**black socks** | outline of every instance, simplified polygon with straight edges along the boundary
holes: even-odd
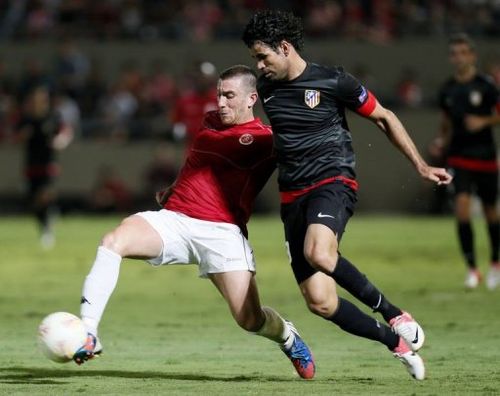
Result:
[[[336,311],[328,320],[334,323],[348,333],[380,342],[387,346],[391,351],[399,344],[399,336],[392,332],[390,328],[364,313],[352,303],[345,299],[339,298],[339,304]]]
[[[500,223],[496,222],[497,223],[488,223],[488,231],[490,240],[491,252],[491,262],[494,263],[498,263],[499,259],[500,229]]]
[[[472,269],[476,268],[475,254],[473,241],[474,237],[472,228],[470,222],[459,222],[457,227],[460,244],[461,250],[464,257],[466,261],[468,267]]]
[[[384,296],[355,266],[342,256],[339,256],[337,264],[331,275],[338,285],[346,290],[359,300],[374,310],[374,312],[380,312],[387,322],[402,313],[400,309],[390,303]]]

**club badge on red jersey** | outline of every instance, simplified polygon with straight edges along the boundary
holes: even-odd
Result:
[[[314,90],[305,90],[305,97],[304,95],[306,105],[310,107],[311,109],[317,106],[320,102],[320,91]]]
[[[252,135],[247,133],[245,134],[243,134],[239,139],[240,144],[245,145],[249,145],[253,143],[254,139]]]

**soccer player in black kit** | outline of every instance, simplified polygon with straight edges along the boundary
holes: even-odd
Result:
[[[476,55],[473,42],[466,34],[459,33],[449,39],[449,59],[454,68],[454,75],[444,83],[438,96],[442,114],[439,134],[433,143],[435,148],[445,154],[447,165],[454,175],[455,213],[460,246],[468,268],[465,280],[465,286],[470,289],[476,289],[482,278],[477,266],[474,248],[473,230],[471,224],[471,206],[472,194],[477,194],[481,201],[483,212],[487,222],[491,251],[491,265],[486,280],[486,285],[490,290],[500,285],[499,240],[499,218],[496,206],[498,195],[498,166],[495,141],[493,135],[492,126],[500,123],[500,93],[490,78],[478,72],[476,65]]]
[[[71,127],[63,123],[60,116],[53,110],[49,89],[42,85],[33,87],[27,98],[23,115],[17,127],[19,139],[25,143],[25,175],[28,185],[28,193],[31,206],[40,228],[40,242],[43,248],[51,248],[55,241],[52,226],[52,218],[54,211],[56,195],[52,182],[59,173],[59,168],[56,158],[56,151],[65,148],[73,138],[73,131]]]
[[[357,268],[338,252],[338,245],[348,220],[354,211],[357,185],[354,169],[355,160],[345,113],[348,108],[373,121],[400,151],[407,156],[421,176],[438,184],[448,184],[452,177],[443,169],[428,166],[421,156],[397,117],[379,104],[374,95],[340,67],[331,68],[311,63],[303,59],[299,53],[303,45],[303,30],[301,20],[288,12],[265,10],[254,15],[247,25],[242,36],[261,73],[258,83],[259,96],[273,129],[274,142],[278,160],[278,179],[281,198],[281,216],[284,223],[286,243],[295,277],[309,309],[315,314],[334,323],[349,333],[381,342],[404,364],[415,379],[422,380],[425,376],[424,362],[416,352],[423,344],[424,332],[410,314],[393,305]],[[383,324],[363,312],[348,300],[337,297],[336,284],[344,288],[363,303],[382,315],[389,325]]]

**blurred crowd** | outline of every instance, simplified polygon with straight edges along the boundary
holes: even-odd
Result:
[[[0,143],[14,139],[16,127],[25,110],[29,92],[39,85],[49,87],[54,108],[75,132],[77,138],[97,138],[131,140],[157,138],[188,143],[200,123],[203,113],[216,107],[215,81],[218,72],[210,62],[197,61],[182,67],[182,75],[174,75],[167,59],[157,58],[146,65],[136,60],[125,61],[111,79],[102,77],[100,66],[77,44],[85,40],[138,40],[175,39],[200,42],[224,38],[238,38],[244,25],[255,10],[266,7],[291,8],[304,19],[308,35],[317,38],[335,35],[383,42],[410,35],[444,35],[456,30],[470,31],[477,37],[500,34],[500,1],[476,0],[437,0],[433,1],[399,0],[296,0],[292,1],[270,0],[170,0],[17,0],[0,2],[0,40],[33,42],[39,39],[59,42],[57,51],[49,63],[44,63],[35,56],[26,60],[15,70],[9,70],[4,59],[8,54],[0,52]],[[380,97],[386,105],[416,108],[428,105],[435,100],[435,92],[424,92],[420,73],[415,67],[402,65],[399,75],[393,75],[393,81],[380,84],[366,65],[357,65],[351,72]],[[500,64],[492,63],[485,68],[500,83]]]
[[[214,39],[239,38],[241,29],[253,12],[263,8],[273,8],[290,9],[303,18],[309,35],[320,37],[340,36],[382,41],[417,35],[441,35],[456,31],[465,31],[476,36],[500,36],[500,2],[495,0],[283,0],[65,0],[12,0],[0,2],[0,40],[48,39],[70,34],[78,38],[101,39],[136,39],[141,40],[176,39],[202,42]]]
[[[460,30],[469,32],[476,37],[500,37],[500,1],[476,0],[332,0],[328,1],[316,0],[186,0],[13,0],[0,2],[0,42],[19,43],[57,42],[57,50],[48,62],[33,56],[15,64],[6,52],[0,52],[0,144],[17,142],[18,125],[28,111],[31,93],[41,86],[49,89],[52,108],[74,132],[76,139],[96,139],[110,141],[134,141],[145,139],[180,143],[187,147],[198,128],[205,112],[216,108],[216,82],[218,71],[213,64],[203,60],[189,61],[174,70],[168,59],[160,56],[145,63],[144,59],[124,61],[117,72],[105,77],[101,65],[85,52],[79,43],[96,40],[127,41],[182,40],[183,44],[240,38],[242,28],[255,10],[268,7],[292,9],[304,19],[307,36],[317,38],[336,37],[385,43],[405,37],[429,37],[446,36],[451,32]],[[435,103],[435,92],[426,92],[421,80],[423,71],[401,64],[400,72],[382,84],[372,72],[368,64],[358,64],[350,70],[387,105],[394,107],[420,108]],[[97,174],[90,201],[84,204],[96,211],[126,210],[135,205],[133,194],[113,168],[104,164]],[[176,156],[164,149],[156,153],[145,178],[149,183],[144,195],[151,198],[160,181],[174,181],[178,163],[171,160]],[[490,62],[484,69],[500,84],[500,62]]]
[[[181,76],[171,74],[167,62],[162,59],[153,59],[147,68],[141,67],[133,60],[123,62],[116,76],[111,80],[103,78],[99,69],[72,39],[62,40],[55,58],[48,67],[33,56],[23,63],[21,72],[16,74],[9,70],[4,60],[0,59],[0,141],[15,141],[17,125],[29,105],[29,95],[37,86],[43,86],[49,89],[55,111],[59,113],[64,123],[72,127],[77,138],[101,138],[110,140],[134,140],[156,138],[189,143],[190,138],[197,130],[206,111],[216,109],[216,84],[217,72],[214,65],[209,62],[195,61],[191,64],[187,64]]]
[[[79,46],[77,41],[69,38],[60,40],[57,51],[48,63],[44,63],[34,56],[22,62],[18,70],[9,70],[6,60],[0,57],[0,142],[15,142],[17,126],[29,104],[29,93],[39,86],[47,87],[51,95],[52,105],[65,124],[71,126],[77,139],[99,139],[125,141],[148,139],[160,139],[189,145],[191,139],[197,131],[205,112],[216,108],[216,82],[218,71],[213,64],[207,61],[192,61],[181,68],[181,75],[176,75],[165,58],[151,59],[149,65],[131,59],[120,64],[119,71],[110,78],[104,78],[99,67]],[[351,72],[378,96],[383,102],[392,107],[421,108],[435,103],[435,92],[424,92],[421,72],[414,67],[402,65],[399,73],[390,81],[381,83],[366,64],[353,65]],[[491,75],[500,87],[500,62],[493,61],[485,64],[485,71]]]

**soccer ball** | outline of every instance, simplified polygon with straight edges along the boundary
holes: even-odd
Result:
[[[55,362],[62,363],[71,361],[75,352],[85,344],[87,336],[87,332],[83,323],[80,318],[70,313],[64,312],[56,312],[45,317],[38,328],[38,339],[41,350],[49,359]]]

